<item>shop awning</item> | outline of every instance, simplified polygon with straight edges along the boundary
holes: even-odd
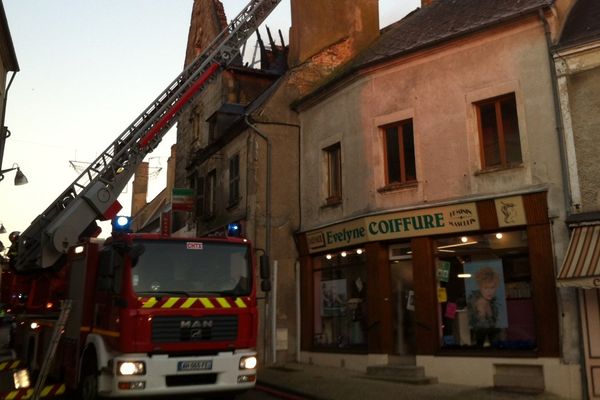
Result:
[[[600,288],[600,225],[591,225],[587,226],[578,226],[573,229],[567,253],[558,275],[557,285],[563,287],[596,288]]]

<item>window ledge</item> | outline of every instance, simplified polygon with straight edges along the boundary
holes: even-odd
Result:
[[[487,168],[479,170],[474,173],[475,176],[498,172],[511,170],[513,169],[524,168],[524,164],[522,163],[518,163],[520,164],[513,164],[506,166],[500,166]]]
[[[406,189],[412,189],[418,187],[418,181],[411,181],[413,182],[398,183],[394,183],[388,184],[376,190],[380,193],[383,193],[401,190]]]
[[[331,207],[335,207],[340,205],[342,204],[342,200],[341,197],[336,197],[338,196],[334,197],[330,197],[325,200],[325,204],[321,207],[324,208]]]

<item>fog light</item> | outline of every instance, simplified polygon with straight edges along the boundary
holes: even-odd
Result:
[[[256,375],[239,375],[237,379],[237,383],[246,383],[255,382],[256,378]]]
[[[117,387],[121,390],[141,390],[145,389],[145,381],[133,381],[129,382],[119,382]]]
[[[29,374],[27,369],[22,369],[13,373],[13,378],[15,389],[22,389],[30,387],[30,381]]]

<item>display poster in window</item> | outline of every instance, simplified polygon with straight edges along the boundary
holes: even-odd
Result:
[[[449,278],[451,263],[447,261],[438,261],[437,272],[437,278],[439,282],[448,282]]]
[[[473,262],[468,262],[464,264],[464,272],[471,276],[465,279],[465,291],[467,298],[467,304],[469,319],[469,327],[475,331],[485,331],[505,328],[508,326],[502,261],[499,259],[492,259]]]
[[[325,317],[342,316],[346,314],[346,306],[348,297],[347,294],[347,279],[339,279],[337,280],[332,280],[322,281],[321,286],[321,316]]]

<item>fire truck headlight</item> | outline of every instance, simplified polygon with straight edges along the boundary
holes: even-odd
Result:
[[[239,369],[255,369],[257,365],[257,358],[254,356],[245,356],[240,359]]]
[[[122,361],[117,363],[117,368],[118,374],[123,376],[140,375],[145,375],[145,363],[137,361]]]

